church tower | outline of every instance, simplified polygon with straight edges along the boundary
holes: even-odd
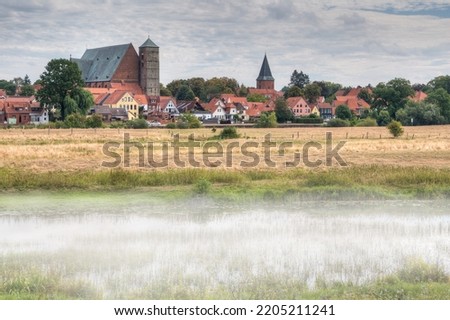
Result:
[[[149,96],[160,96],[160,79],[159,56],[159,48],[149,37],[139,48],[139,79],[140,85],[145,94]]]
[[[275,80],[272,75],[269,64],[267,59],[267,55],[265,55],[264,58],[259,75],[257,79],[257,89],[265,89],[274,90],[274,84]]]

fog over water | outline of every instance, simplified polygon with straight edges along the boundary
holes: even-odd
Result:
[[[270,277],[284,281],[303,281],[312,288],[317,281],[349,281],[359,284],[393,273],[411,259],[420,259],[431,264],[439,264],[448,274],[450,266],[450,200],[423,201],[419,200],[372,201],[313,201],[287,200],[283,202],[238,204],[201,198],[179,201],[163,201],[148,193],[134,193],[62,194],[54,193],[8,194],[0,195],[0,265],[5,268],[14,263],[20,263],[21,268],[60,273],[67,279],[84,281],[99,289],[106,298],[118,298],[147,290],[158,291],[161,286],[188,286],[195,291],[220,286],[231,289],[252,280]]]

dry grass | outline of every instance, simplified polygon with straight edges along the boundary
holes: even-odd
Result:
[[[272,129],[239,129],[240,139],[220,142],[225,150],[230,143],[238,141],[241,145],[246,142],[255,142],[262,143],[266,134],[270,133],[272,141],[293,143],[292,147],[286,148],[285,156],[279,156],[276,147],[271,157],[279,170],[285,168],[285,162],[293,159],[294,152],[301,153],[304,145],[311,140],[325,144],[326,132],[332,132],[334,146],[340,141],[347,141],[339,153],[349,166],[369,164],[445,168],[450,167],[450,126],[431,126],[429,127],[406,127],[404,136],[397,139],[391,138],[386,128],[358,128],[294,128]],[[27,168],[35,172],[56,171],[67,171],[88,169],[103,170],[102,162],[113,160],[103,154],[102,149],[106,142],[115,141],[123,144],[124,133],[129,133],[131,141],[141,143],[154,142],[156,151],[156,159],[160,159],[162,142],[173,142],[173,135],[179,133],[181,141],[186,142],[189,135],[194,134],[196,139],[202,146],[212,137],[217,134],[208,129],[184,130],[151,129],[147,130],[103,129],[58,129],[46,130],[32,129],[26,130],[18,129],[0,130],[0,167],[19,168]],[[247,156],[243,155],[240,149],[234,148],[232,152],[233,156],[232,169],[241,169],[241,161],[253,161]],[[325,145],[322,150],[310,149],[310,161],[325,160]],[[261,160],[256,168],[266,169],[264,148],[248,149],[257,152]],[[132,147],[131,168],[138,169],[138,150]],[[188,148],[181,148],[181,157],[186,163],[186,167],[193,167],[187,162]],[[194,148],[195,159],[202,160],[203,148]],[[168,155],[169,167],[175,167],[172,147]],[[225,155],[217,158],[210,158],[211,163],[219,159],[222,163],[219,167],[225,168]],[[113,150],[122,154],[123,148]],[[200,161],[200,166],[205,167],[204,162]],[[339,165],[334,161],[334,167]],[[297,167],[304,167],[303,163]],[[211,147],[210,152],[215,150]]]

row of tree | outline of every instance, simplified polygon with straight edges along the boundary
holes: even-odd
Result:
[[[25,75],[25,78],[17,77],[12,80],[3,80],[5,79],[0,80],[0,89],[4,89],[5,90],[7,95],[10,96],[18,95],[21,96],[31,96],[35,94],[35,90],[28,75]]]
[[[245,86],[241,85],[233,78],[221,77],[220,78],[216,77],[206,80],[200,77],[194,77],[196,78],[174,80],[165,87],[161,85],[161,95],[166,96],[172,96],[180,100],[193,100],[194,98],[198,98],[202,101],[209,102],[212,98],[217,97],[224,93],[235,94],[239,96],[247,96],[247,89]]]

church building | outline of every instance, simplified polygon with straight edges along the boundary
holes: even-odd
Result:
[[[159,48],[149,37],[139,48],[139,52],[137,52],[131,43],[92,49],[88,49],[80,59],[70,59],[77,63],[82,73],[82,77],[85,83],[88,88],[102,88],[127,90],[131,91],[135,94],[143,94],[147,96],[160,96],[160,77],[159,54]]]
[[[283,96],[283,93],[275,89],[275,80],[272,74],[267,57],[265,54],[261,68],[259,74],[256,80],[256,88],[249,88],[248,90],[249,94],[253,94],[265,96],[268,100],[275,101],[279,97]]]

